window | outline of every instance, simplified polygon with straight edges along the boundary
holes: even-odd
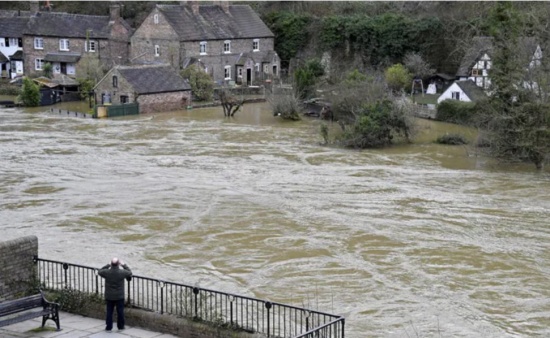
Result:
[[[60,39],[59,42],[59,50],[62,51],[69,51],[69,40],[67,39]]]
[[[201,43],[200,41],[200,54],[203,55],[207,54],[207,43],[206,41],[202,41]]]
[[[95,40],[89,40],[87,44],[85,44],[85,51],[90,52],[96,52],[96,50],[97,44]]]
[[[122,104],[129,103],[129,97],[125,95],[121,95],[120,97],[120,101]]]
[[[261,64],[257,63],[255,65],[255,71],[258,72],[260,71],[260,65]]]
[[[159,22],[159,18],[158,14],[154,14],[154,24],[158,24]]]
[[[118,86],[118,78],[117,76],[113,76],[112,79],[112,86],[115,88],[119,87]]]
[[[43,69],[44,61],[43,59],[35,59],[35,70],[41,70]]]
[[[259,51],[259,39],[254,39],[253,42],[253,51]]]
[[[269,74],[269,65],[267,64],[265,65],[264,66],[263,72],[267,74],[268,72]]]
[[[35,37],[34,40],[34,48],[37,49],[44,49],[43,38],[39,37]]]
[[[156,57],[160,56],[160,47],[159,45],[155,45],[155,56],[158,56]]]
[[[224,76],[226,80],[230,80],[231,78],[231,66],[225,66],[224,71]]]
[[[243,69],[242,68],[238,68],[238,77],[242,77],[243,73]]]
[[[454,92],[450,93],[452,94],[452,99],[456,100],[460,100],[460,92]]]
[[[231,41],[227,40],[225,42],[224,40],[223,52],[226,53],[230,53],[230,42]]]
[[[16,38],[9,38],[9,46],[18,46],[18,39]],[[8,46],[7,44],[6,46]]]
[[[472,69],[472,76],[478,76],[479,74],[478,69]]]

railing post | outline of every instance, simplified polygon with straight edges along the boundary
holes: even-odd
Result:
[[[308,332],[309,330],[309,323],[310,311],[308,310],[305,311],[306,323],[306,330],[304,331]]]
[[[230,307],[230,319],[231,327],[235,326],[234,325],[233,320],[233,305],[234,297],[233,295],[229,295]]]
[[[272,307],[272,303],[268,301],[265,304],[265,306],[267,310],[267,337],[269,338],[270,336],[270,308]]]
[[[340,337],[345,338],[345,318],[342,317],[342,336]]]
[[[165,283],[162,281],[158,281],[158,283],[160,287],[160,303],[161,301],[160,309],[160,313],[163,314],[164,296],[164,289]]]
[[[193,293],[195,296],[195,317],[198,318],[198,295],[200,290],[197,286],[193,287]]]
[[[131,301],[130,292],[130,283],[132,279],[132,277],[130,276],[125,279],[128,281],[127,286],[127,303],[129,306]]]
[[[62,268],[63,266],[64,274],[64,279],[65,287],[67,290],[68,286],[68,265],[67,263],[63,263]]]
[[[94,269],[95,281],[96,290],[95,291],[96,294],[99,294],[99,280],[98,269]]]

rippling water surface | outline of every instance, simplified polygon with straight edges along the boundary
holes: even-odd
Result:
[[[422,135],[414,145],[371,151],[356,151],[320,146],[319,121],[285,122],[273,117],[264,104],[247,105],[234,119],[224,119],[218,108],[103,120],[71,118],[49,112],[0,109],[0,233],[2,240],[28,235],[38,235],[40,257],[99,267],[116,255],[127,261],[136,273],[316,309],[346,316],[346,337],[505,337],[550,336],[550,173],[534,171],[531,165],[504,166],[470,154],[463,148],[435,145],[430,141],[445,131],[471,132],[449,125],[421,121]]]

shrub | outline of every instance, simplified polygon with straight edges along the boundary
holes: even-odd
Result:
[[[462,135],[458,134],[444,134],[446,135],[439,136],[436,141],[436,142],[440,144],[453,145],[460,145],[467,144],[468,142],[466,138]]]
[[[445,100],[438,104],[437,108],[436,119],[440,121],[461,124],[466,125],[470,125],[474,122],[474,118],[476,110],[476,104],[471,102],[463,102],[455,100]]]
[[[401,64],[395,64],[387,69],[385,72],[385,79],[387,84],[390,89],[396,92],[400,91],[406,88],[411,85],[412,77],[406,67]]]
[[[20,87],[16,85],[6,84],[2,84],[4,85],[0,85],[0,95],[5,95],[16,96],[21,94],[21,87]]]
[[[39,87],[35,82],[26,76],[23,80],[23,84],[22,91],[19,98],[20,100],[25,106],[32,107],[38,106],[40,103],[40,94]]]
[[[103,304],[103,298],[95,293],[88,293],[77,290],[70,288],[65,288],[58,292],[56,300],[59,303],[62,310],[73,313],[78,313],[79,310],[87,308],[93,303]]]
[[[198,101],[207,101],[211,100],[213,95],[214,89],[214,82],[211,76],[204,71],[197,65],[192,65],[187,68],[181,71],[182,78],[188,79],[190,85],[194,96]]]
[[[275,96],[268,97],[268,101],[272,107],[274,116],[279,116],[284,119],[295,120],[301,120],[300,113],[302,108],[298,98],[293,95],[279,95]]]

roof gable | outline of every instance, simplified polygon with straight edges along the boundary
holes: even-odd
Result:
[[[166,19],[177,33],[181,41],[190,41],[213,40],[247,38],[274,37],[273,33],[269,29],[257,14],[247,5],[232,5],[228,6],[228,12],[224,11],[221,6],[213,5],[199,5],[196,15],[190,5],[183,6],[177,5],[157,5],[158,10],[163,13]]]
[[[118,72],[134,89],[139,94],[146,94],[181,91],[189,91],[191,88],[187,81],[182,78],[172,67],[165,65],[157,65],[153,66],[121,66],[117,67]]]

